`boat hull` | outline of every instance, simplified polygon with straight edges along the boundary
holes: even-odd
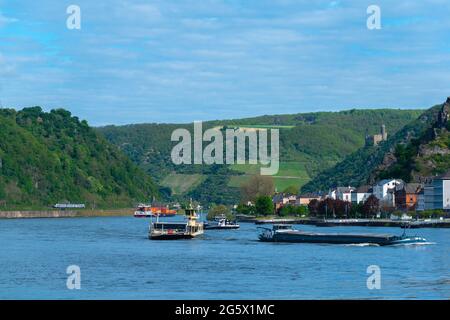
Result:
[[[199,236],[203,234],[203,228],[202,230],[195,232],[186,232],[182,231],[176,232],[170,231],[172,232],[149,232],[148,237],[151,240],[185,240],[192,239]]]
[[[234,229],[238,229],[241,227],[238,225],[233,225],[221,226],[207,225],[206,227],[205,225],[205,230],[223,230]]]
[[[137,218],[149,218],[153,216],[151,215],[139,215],[135,214],[134,217]]]
[[[160,217],[173,217],[177,215],[175,214],[134,214],[134,217],[137,218],[143,218]]]
[[[302,243],[336,244],[372,244],[382,246],[421,243],[426,242],[426,239],[418,237],[400,237],[392,235],[385,235],[353,234],[321,234],[296,231],[291,231],[287,232],[264,233],[259,236],[259,240],[267,242],[279,242]]]
[[[192,239],[196,236],[188,234],[187,234],[166,234],[162,235],[150,235],[149,238],[151,240],[177,240],[188,239]]]

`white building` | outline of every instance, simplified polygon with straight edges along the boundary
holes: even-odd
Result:
[[[336,189],[331,189],[328,194],[327,197],[332,199],[335,200],[336,200],[337,196],[336,195],[337,192]]]
[[[379,199],[381,203],[386,205],[395,206],[395,191],[396,187],[403,185],[404,185],[404,181],[400,179],[385,179],[380,181],[375,185],[373,187],[373,194]]]
[[[417,197],[417,206],[416,211],[424,211],[425,209],[425,204],[424,189],[422,189],[419,193]]]
[[[439,209],[450,210],[450,171],[440,176],[434,177],[431,183],[425,185],[424,192],[424,196],[425,210],[430,210]]]
[[[328,197],[334,199],[334,200],[338,199],[344,201],[351,202],[351,196],[352,192],[356,190],[355,188],[349,186],[347,187],[338,187],[334,189],[333,189],[329,192]]]
[[[364,203],[372,194],[372,189],[371,187],[366,185],[367,186],[361,186],[359,187],[351,193],[351,202],[355,204]]]

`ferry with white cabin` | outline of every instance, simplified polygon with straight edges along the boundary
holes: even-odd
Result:
[[[191,203],[185,210],[185,216],[187,220],[186,222],[159,222],[159,216],[157,216],[156,222],[151,221],[149,229],[149,239],[154,240],[169,240],[188,239],[192,239],[203,234],[204,232],[204,227],[203,222],[198,221],[199,217],[196,212]]]

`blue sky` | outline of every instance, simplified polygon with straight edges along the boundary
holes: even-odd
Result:
[[[88,0],[0,1],[0,99],[2,106],[18,108],[39,105],[47,109],[63,107],[94,125],[152,122],[189,122],[195,120],[235,118],[267,114],[330,111],[354,108],[425,108],[443,101],[450,93],[450,2],[445,0],[411,1],[373,1],[215,0],[166,0],[156,1],[120,0],[96,1]],[[366,26],[367,8],[371,3],[381,7],[382,30],[368,30]],[[66,9],[71,3],[81,7],[81,30],[67,30],[66,25]]]

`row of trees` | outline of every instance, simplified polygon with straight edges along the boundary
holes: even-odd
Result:
[[[274,212],[274,208],[272,200],[273,199],[269,196],[260,196],[255,199],[255,205],[251,205],[245,204],[242,203],[238,205],[236,211],[241,214],[252,215],[265,215],[263,216],[272,215]]]
[[[225,216],[227,219],[232,220],[233,218],[233,216],[230,210],[227,206],[220,204],[222,205],[213,205],[209,210],[207,216],[207,220],[215,220],[213,219],[217,216]]]
[[[328,198],[320,201],[318,200],[313,200],[309,203],[308,207],[310,216],[321,217],[331,217],[342,218],[359,217],[372,218],[376,217],[380,210],[380,204],[378,199],[372,194],[363,204],[354,204],[341,200]]]
[[[290,216],[305,216],[309,214],[309,212],[308,207],[304,205],[298,206],[288,205],[284,205],[279,211],[279,215],[283,217]]]
[[[270,215],[274,213],[274,208],[271,196],[274,192],[275,188],[273,178],[269,176],[253,175],[247,182],[242,184],[240,188],[241,196],[241,202],[238,206],[236,210],[239,213],[249,215]],[[253,203],[255,205],[248,205],[249,202]]]

